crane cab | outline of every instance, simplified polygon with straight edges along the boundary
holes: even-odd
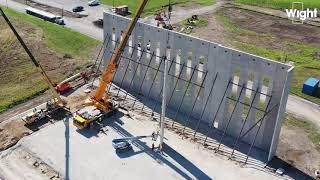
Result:
[[[111,108],[109,112],[104,112],[98,109],[97,107],[93,106],[86,106],[76,112],[73,118],[73,125],[77,127],[79,129],[90,128],[90,125],[96,121],[102,122],[100,121],[102,121],[104,117],[109,117],[114,114],[119,107],[119,105],[117,102],[113,101],[112,102]]]
[[[74,116],[73,121],[73,125],[77,127],[79,129],[90,128],[91,123],[95,121],[96,120],[101,119],[103,115],[103,113],[94,106],[87,106],[77,111]]]

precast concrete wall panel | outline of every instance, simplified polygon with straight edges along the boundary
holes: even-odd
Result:
[[[123,53],[123,57],[120,61],[119,67],[114,78],[114,83],[134,94],[138,93],[161,102],[163,82],[164,59],[168,60],[169,69],[167,97],[168,107],[196,120],[200,120],[207,125],[224,133],[268,152],[269,160],[274,156],[278,142],[281,126],[289,91],[293,70],[292,66],[273,61],[268,59],[243,52],[211,42],[176,32],[163,29],[143,23],[138,22]],[[105,47],[103,66],[105,68],[115,48],[117,42],[119,42],[129,23],[129,19],[109,13],[104,13],[104,37],[112,40]]]

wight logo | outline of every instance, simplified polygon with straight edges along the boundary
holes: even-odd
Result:
[[[286,9],[286,13],[289,19],[291,19],[293,23],[298,24],[303,24],[304,21],[308,19],[315,18],[317,18],[318,12],[319,11],[315,8],[316,9],[311,9],[307,8],[305,11],[303,7],[303,2],[293,2],[292,5],[292,9]]]

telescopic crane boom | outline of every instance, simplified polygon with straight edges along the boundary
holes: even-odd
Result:
[[[28,48],[27,46],[10,21],[0,6],[0,13],[3,17],[6,22],[9,26],[11,30],[12,30],[14,34],[17,38],[20,43],[34,64],[40,72],[43,78],[46,82],[51,90],[54,97],[58,102],[58,103],[65,104],[67,103],[63,100],[61,98],[54,87],[52,82],[46,73],[41,65],[40,65],[31,52]]]
[[[101,115],[94,115],[88,114],[89,109],[93,109],[87,106],[93,106],[97,108],[97,110],[102,111],[102,115],[108,113],[114,110],[115,106],[110,97],[105,94],[106,89],[108,85],[110,86],[112,82],[113,77],[117,68],[117,64],[127,43],[130,36],[146,5],[149,0],[142,0],[138,9],[134,17],[128,27],[120,43],[117,47],[109,62],[108,66],[102,74],[101,79],[99,85],[94,94],[91,98],[89,102],[84,103],[85,108],[78,110],[82,112],[77,115],[74,119],[74,124],[77,128],[82,129],[86,127],[90,126],[91,122],[96,121],[94,120],[100,119]],[[95,109],[91,111],[97,112]]]
[[[115,73],[117,64],[124,49],[133,30],[138,20],[139,19],[148,0],[143,0],[140,5],[133,19],[127,29],[120,43],[117,47],[114,54],[113,54],[109,63],[106,69],[103,73],[101,78],[100,83],[93,97],[92,96],[93,103],[98,103],[104,107],[107,107],[110,100],[105,94],[106,87],[111,84],[112,79]],[[105,112],[108,111],[106,108]]]

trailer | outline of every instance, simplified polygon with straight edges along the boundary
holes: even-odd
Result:
[[[46,118],[51,118],[51,114],[52,114],[61,109],[65,107],[58,105],[57,106],[56,100],[53,99],[46,102],[46,106],[42,108],[34,108],[31,112],[26,115],[22,117],[22,119],[25,123],[27,125],[35,123]]]
[[[59,24],[60,25],[64,25],[64,21],[62,17],[61,16],[57,16],[51,13],[45,11],[30,7],[28,7],[25,9],[27,14],[37,17],[50,22]]]

